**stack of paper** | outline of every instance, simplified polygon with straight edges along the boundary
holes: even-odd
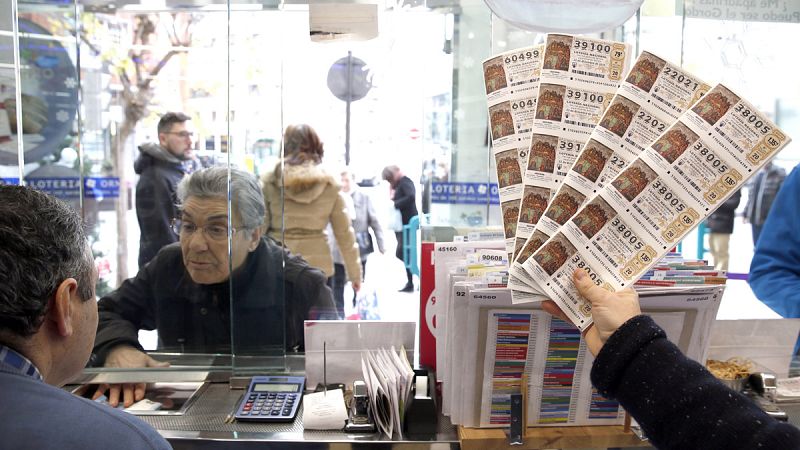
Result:
[[[412,390],[412,385],[414,378],[414,372],[407,358],[405,348],[401,347],[399,354],[392,346],[391,350],[381,349],[374,351],[366,351],[362,352],[361,365],[364,379],[368,389],[373,417],[380,431],[391,438],[396,431],[402,439],[404,418]]]
[[[669,253],[653,267],[642,275],[634,284],[638,287],[650,286],[667,287],[689,285],[712,285],[725,284],[727,280],[727,271],[717,270],[705,260],[684,259],[680,253]]]

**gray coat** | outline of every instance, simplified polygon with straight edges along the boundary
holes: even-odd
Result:
[[[368,195],[357,188],[351,191],[355,213],[355,218],[353,221],[353,227],[358,241],[361,242],[362,236],[368,235],[371,227],[377,241],[377,247],[381,253],[385,252],[385,248],[383,231],[372,203]],[[329,234],[329,243],[335,264],[344,264],[334,237]],[[362,260],[371,252],[366,252],[360,247],[360,252]]]

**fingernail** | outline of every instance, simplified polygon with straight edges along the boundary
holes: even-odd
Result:
[[[575,273],[575,278],[578,282],[579,281],[583,280],[586,276],[586,272],[583,270],[577,270]]]

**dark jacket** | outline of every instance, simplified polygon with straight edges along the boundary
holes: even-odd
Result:
[[[786,177],[786,171],[782,168],[771,163],[769,163],[756,174],[749,185],[750,187],[747,203],[744,210],[744,217],[752,224],[756,226],[762,226],[765,222],[772,205],[783,182]]]
[[[141,234],[138,262],[140,269],[152,259],[162,247],[177,242],[178,238],[171,229],[171,222],[178,214],[177,208],[176,187],[185,174],[184,165],[181,161],[156,144],[144,144],[138,148],[141,153],[134,164],[134,168],[139,177],[136,187],[136,212]]]
[[[775,200],[764,226],[757,244],[750,267],[749,284],[757,298],[783,317],[790,318],[800,318],[800,237],[797,232],[800,228],[800,211],[798,207],[800,195],[800,168],[796,167],[786,178]]]
[[[654,446],[660,449],[690,449],[719,450],[740,449],[787,450],[800,448],[800,431],[792,425],[774,420],[749,399],[723,385],[701,365],[683,355],[679,349],[667,339],[664,331],[648,316],[640,315],[629,320],[613,334],[602,348],[593,364],[591,378],[593,384],[603,396],[617,399],[640,425]]]
[[[733,233],[735,215],[735,211],[740,202],[741,196],[740,190],[737,190],[731,197],[720,205],[718,209],[708,216],[706,224],[711,233],[729,234]]]
[[[336,317],[331,293],[325,284],[327,277],[319,270],[311,267],[301,258],[288,253],[272,239],[264,237],[258,247],[232,275],[233,306],[230,301],[231,280],[211,285],[195,284],[185,269],[179,244],[167,246],[133,278],[125,281],[118,289],[99,301],[99,323],[94,349],[93,364],[101,365],[111,347],[125,343],[140,349],[137,330],[159,330],[159,350],[198,353],[262,354],[266,349],[300,349],[303,345],[303,319]],[[231,349],[231,313],[233,314],[234,341]]]
[[[393,200],[395,208],[401,212],[402,222],[404,225],[409,223],[410,219],[418,214],[416,203],[416,195],[414,182],[406,176],[403,176],[395,185],[395,191]]]

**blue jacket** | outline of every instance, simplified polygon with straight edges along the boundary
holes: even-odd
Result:
[[[800,169],[795,168],[787,177],[774,202],[762,230],[750,267],[749,283],[757,298],[763,302],[776,312],[786,318],[800,318],[800,234],[800,204],[797,199],[800,198]]]
[[[116,449],[166,450],[172,447],[152,427],[138,418],[120,410],[81,398],[26,374],[15,373],[0,362],[0,446],[1,450],[10,449],[97,450]]]

